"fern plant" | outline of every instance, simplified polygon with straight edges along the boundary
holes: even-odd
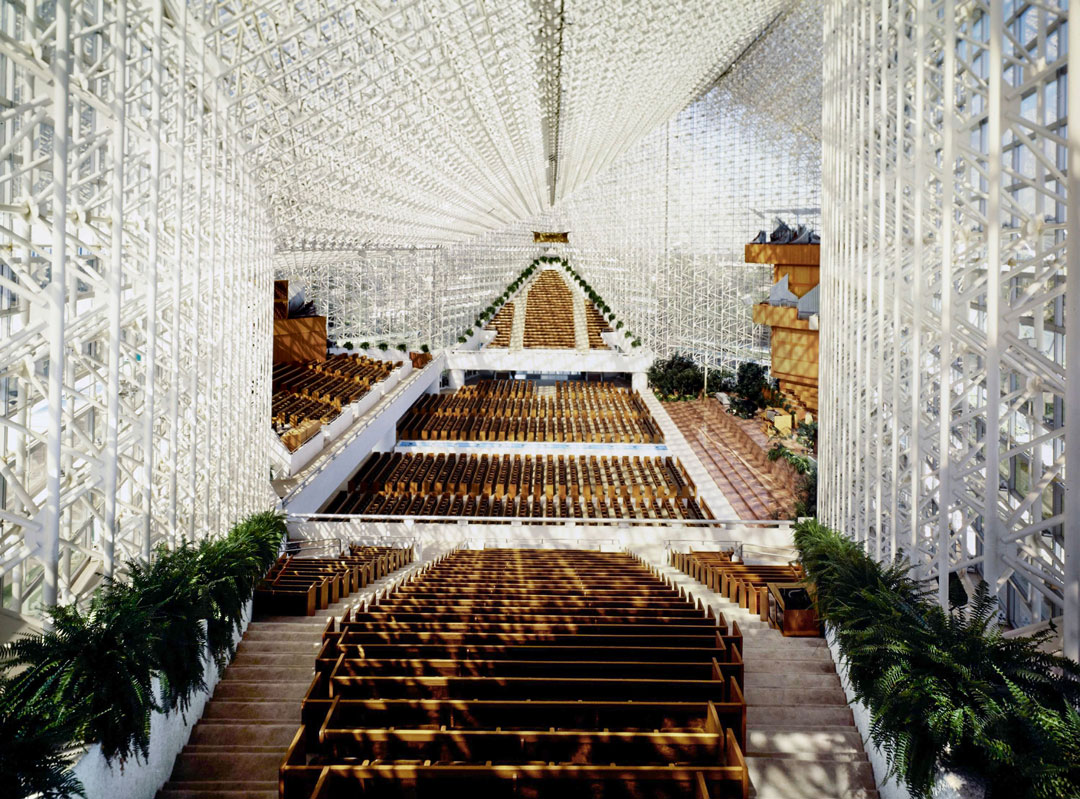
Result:
[[[86,613],[72,605],[50,608],[51,629],[39,635],[25,636],[5,645],[0,656],[0,667],[7,673],[25,669],[22,687],[45,703],[78,711],[77,735],[87,743],[99,742],[107,759],[119,758],[125,760],[137,754],[147,757],[151,712],[156,706],[152,690],[152,639],[157,632],[151,627],[151,614],[142,606],[136,593],[123,584],[112,583],[92,597]]]
[[[202,658],[207,636],[202,622],[211,613],[200,569],[198,551],[186,543],[172,552],[162,546],[150,564],[129,563],[130,586],[137,593],[156,633],[149,641],[149,653],[152,665],[159,675],[160,689],[159,708],[168,711],[178,707],[185,712],[193,696],[206,688]]]
[[[871,738],[887,753],[893,773],[905,782],[915,796],[929,796],[938,770],[948,768],[980,775],[993,797],[1029,797],[1074,796],[1080,794],[1080,766],[1077,709],[1080,705],[1080,665],[1040,651],[1050,633],[1006,639],[997,623],[998,603],[983,582],[963,607],[942,608],[930,599],[933,586],[914,580],[906,561],[882,564],[867,556],[860,545],[811,520],[795,526],[795,541],[808,577],[814,587],[819,615],[833,627],[856,697],[871,710]]]
[[[46,799],[60,799],[73,796],[85,797],[83,786],[69,770],[74,758],[71,742],[77,739],[81,713],[77,706],[53,701],[55,676],[43,683],[33,675],[24,673],[22,678],[0,679],[0,762],[0,795],[16,798],[36,796]]]

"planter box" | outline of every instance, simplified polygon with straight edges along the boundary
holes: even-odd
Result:
[[[148,760],[133,759],[122,764],[116,761],[110,764],[102,754],[99,744],[90,745],[71,770],[83,785],[87,799],[152,799],[171,776],[176,758],[188,741],[191,731],[199,719],[219,680],[219,672],[208,651],[204,653],[204,671],[207,690],[194,696],[186,714],[175,711],[168,715],[152,712]],[[252,606],[250,600],[245,609],[240,633],[235,636],[234,643],[239,641],[250,622]],[[159,680],[155,677],[152,684],[156,695],[159,690]]]

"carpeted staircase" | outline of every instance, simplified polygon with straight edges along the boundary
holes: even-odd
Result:
[[[747,762],[753,787],[752,796],[763,799],[878,799],[875,779],[824,638],[788,638],[752,614],[674,568],[651,563],[662,575],[738,624],[744,636],[745,696],[747,703]]]

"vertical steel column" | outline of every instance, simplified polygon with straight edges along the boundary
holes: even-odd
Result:
[[[181,466],[179,454],[180,430],[180,393],[183,387],[183,373],[181,367],[181,352],[184,342],[181,334],[184,257],[184,225],[186,129],[186,116],[188,85],[187,62],[187,3],[180,3],[180,18],[178,24],[179,51],[176,122],[177,130],[175,147],[176,195],[174,217],[175,232],[173,244],[172,283],[172,317],[171,388],[169,414],[169,450],[171,467],[169,497],[169,537],[175,537],[179,528],[179,478]]]
[[[104,452],[104,525],[102,541],[103,574],[113,576],[115,565],[115,548],[117,536],[117,500],[119,465],[119,419],[121,312],[123,281],[123,241],[125,132],[127,0],[118,0],[113,42],[113,89],[114,93],[111,153],[112,167],[111,202],[111,248],[108,284],[109,352],[108,364],[106,441]]]
[[[952,416],[952,351],[953,323],[952,310],[954,243],[954,173],[955,155],[952,119],[955,97],[956,54],[955,0],[943,0],[944,26],[944,45],[942,115],[942,130],[941,253],[941,329],[939,339],[939,394],[938,465],[939,471],[938,536],[938,600],[943,608],[948,608],[951,533],[950,512],[952,497],[951,434]]]
[[[991,3],[988,7],[991,14],[988,69],[988,135],[987,156],[988,186],[986,232],[987,241],[986,292],[987,317],[985,366],[986,370],[985,495],[983,514],[983,576],[994,593],[998,592],[1001,569],[998,547],[1001,534],[998,507],[999,481],[1001,369],[1000,305],[1002,182],[1004,178],[1002,167],[1003,149],[1003,86],[1005,63],[1003,55],[1004,25],[1004,8]]]
[[[65,292],[67,280],[66,267],[68,108],[70,65],[70,0],[56,0],[55,49],[52,67],[53,90],[52,109],[54,131],[52,160],[53,188],[51,273],[47,293],[49,301],[49,349],[48,402],[49,414],[46,459],[46,514],[41,557],[44,572],[42,602],[45,606],[56,605],[58,598],[58,582],[62,438],[63,434],[64,364],[66,348]]]
[[[1070,124],[1068,130],[1068,184],[1067,233],[1068,237],[1065,305],[1066,341],[1066,357],[1068,361],[1065,413],[1066,437],[1065,441],[1066,473],[1064,501],[1064,606],[1063,629],[1064,655],[1080,661],[1080,245],[1080,172],[1080,124]],[[1070,76],[1080,76],[1080,20],[1070,20],[1068,35],[1068,67]],[[1080,111],[1080,80],[1071,79],[1068,83],[1068,109]]]
[[[151,559],[153,527],[153,475],[155,464],[154,454],[155,442],[154,437],[158,324],[158,297],[161,157],[160,143],[161,135],[161,100],[163,13],[163,0],[153,0],[150,89],[151,101],[149,132],[150,163],[149,186],[150,201],[148,239],[147,334],[143,420],[143,523],[142,556],[147,561]]]

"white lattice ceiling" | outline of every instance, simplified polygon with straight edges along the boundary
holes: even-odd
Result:
[[[329,0],[270,0],[261,3],[232,1],[189,5],[188,29],[207,41],[207,70],[230,101],[229,125],[248,143],[259,183],[272,208],[282,247],[362,246],[366,241],[450,241],[533,217],[584,184],[643,135],[682,108],[736,59],[790,0],[649,0],[626,0],[366,0],[358,3]]]

